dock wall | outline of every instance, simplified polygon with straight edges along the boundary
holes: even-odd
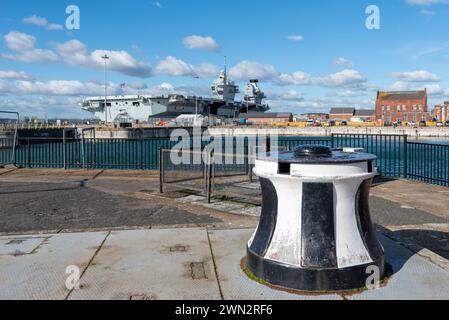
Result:
[[[368,127],[362,128],[350,127],[312,128],[265,128],[261,127],[257,128],[251,127],[229,127],[225,128],[209,128],[210,135],[235,136],[268,135],[291,136],[313,136],[320,137],[329,136],[333,133],[346,134],[380,134],[389,135],[393,134],[400,135],[406,135],[413,138],[424,138],[428,137],[437,138],[449,138],[449,128],[422,128],[416,129],[412,128],[374,127],[370,128]]]

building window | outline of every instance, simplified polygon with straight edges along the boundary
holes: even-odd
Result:
[[[401,111],[401,107],[399,104],[397,107],[397,111],[400,112]]]
[[[405,105],[402,106],[403,111],[407,111],[407,106]]]
[[[382,111],[385,111],[385,106],[380,107],[382,108]]]
[[[391,110],[390,106],[387,106],[387,110],[390,111]]]

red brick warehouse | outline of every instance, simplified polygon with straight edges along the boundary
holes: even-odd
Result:
[[[376,108],[376,118],[378,121],[389,122],[430,121],[430,115],[428,111],[428,102],[427,90],[425,89],[421,91],[392,91],[386,92],[380,91],[377,93]]]

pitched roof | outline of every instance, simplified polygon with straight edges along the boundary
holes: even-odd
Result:
[[[387,91],[383,92],[381,91],[378,96],[380,100],[421,100],[425,98],[426,96],[426,92],[425,90],[421,90],[419,91]]]
[[[330,114],[339,114],[337,115],[344,114],[349,114],[353,115],[355,111],[355,108],[333,108],[330,110]]]
[[[357,116],[375,116],[375,110],[367,109],[359,109],[361,110],[356,110],[354,115]]]

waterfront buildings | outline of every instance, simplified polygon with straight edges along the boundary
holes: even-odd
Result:
[[[439,121],[444,122],[448,120],[449,120],[449,101],[447,101],[443,104],[445,105],[436,105],[432,113],[433,118]]]
[[[380,91],[377,93],[376,108],[376,120],[383,122],[396,122],[425,121],[430,120],[430,114],[428,111],[428,100],[427,89],[417,91]]]
[[[373,109],[356,109],[354,113],[354,118],[360,119],[366,122],[375,122],[376,120],[376,111]]]
[[[356,109],[354,108],[332,108],[330,111],[330,119],[338,121],[350,121],[354,116]]]
[[[259,124],[266,124],[272,122],[293,122],[293,114],[291,113],[279,112],[281,113],[254,113],[242,114],[240,115],[240,119],[245,119],[248,123]]]

